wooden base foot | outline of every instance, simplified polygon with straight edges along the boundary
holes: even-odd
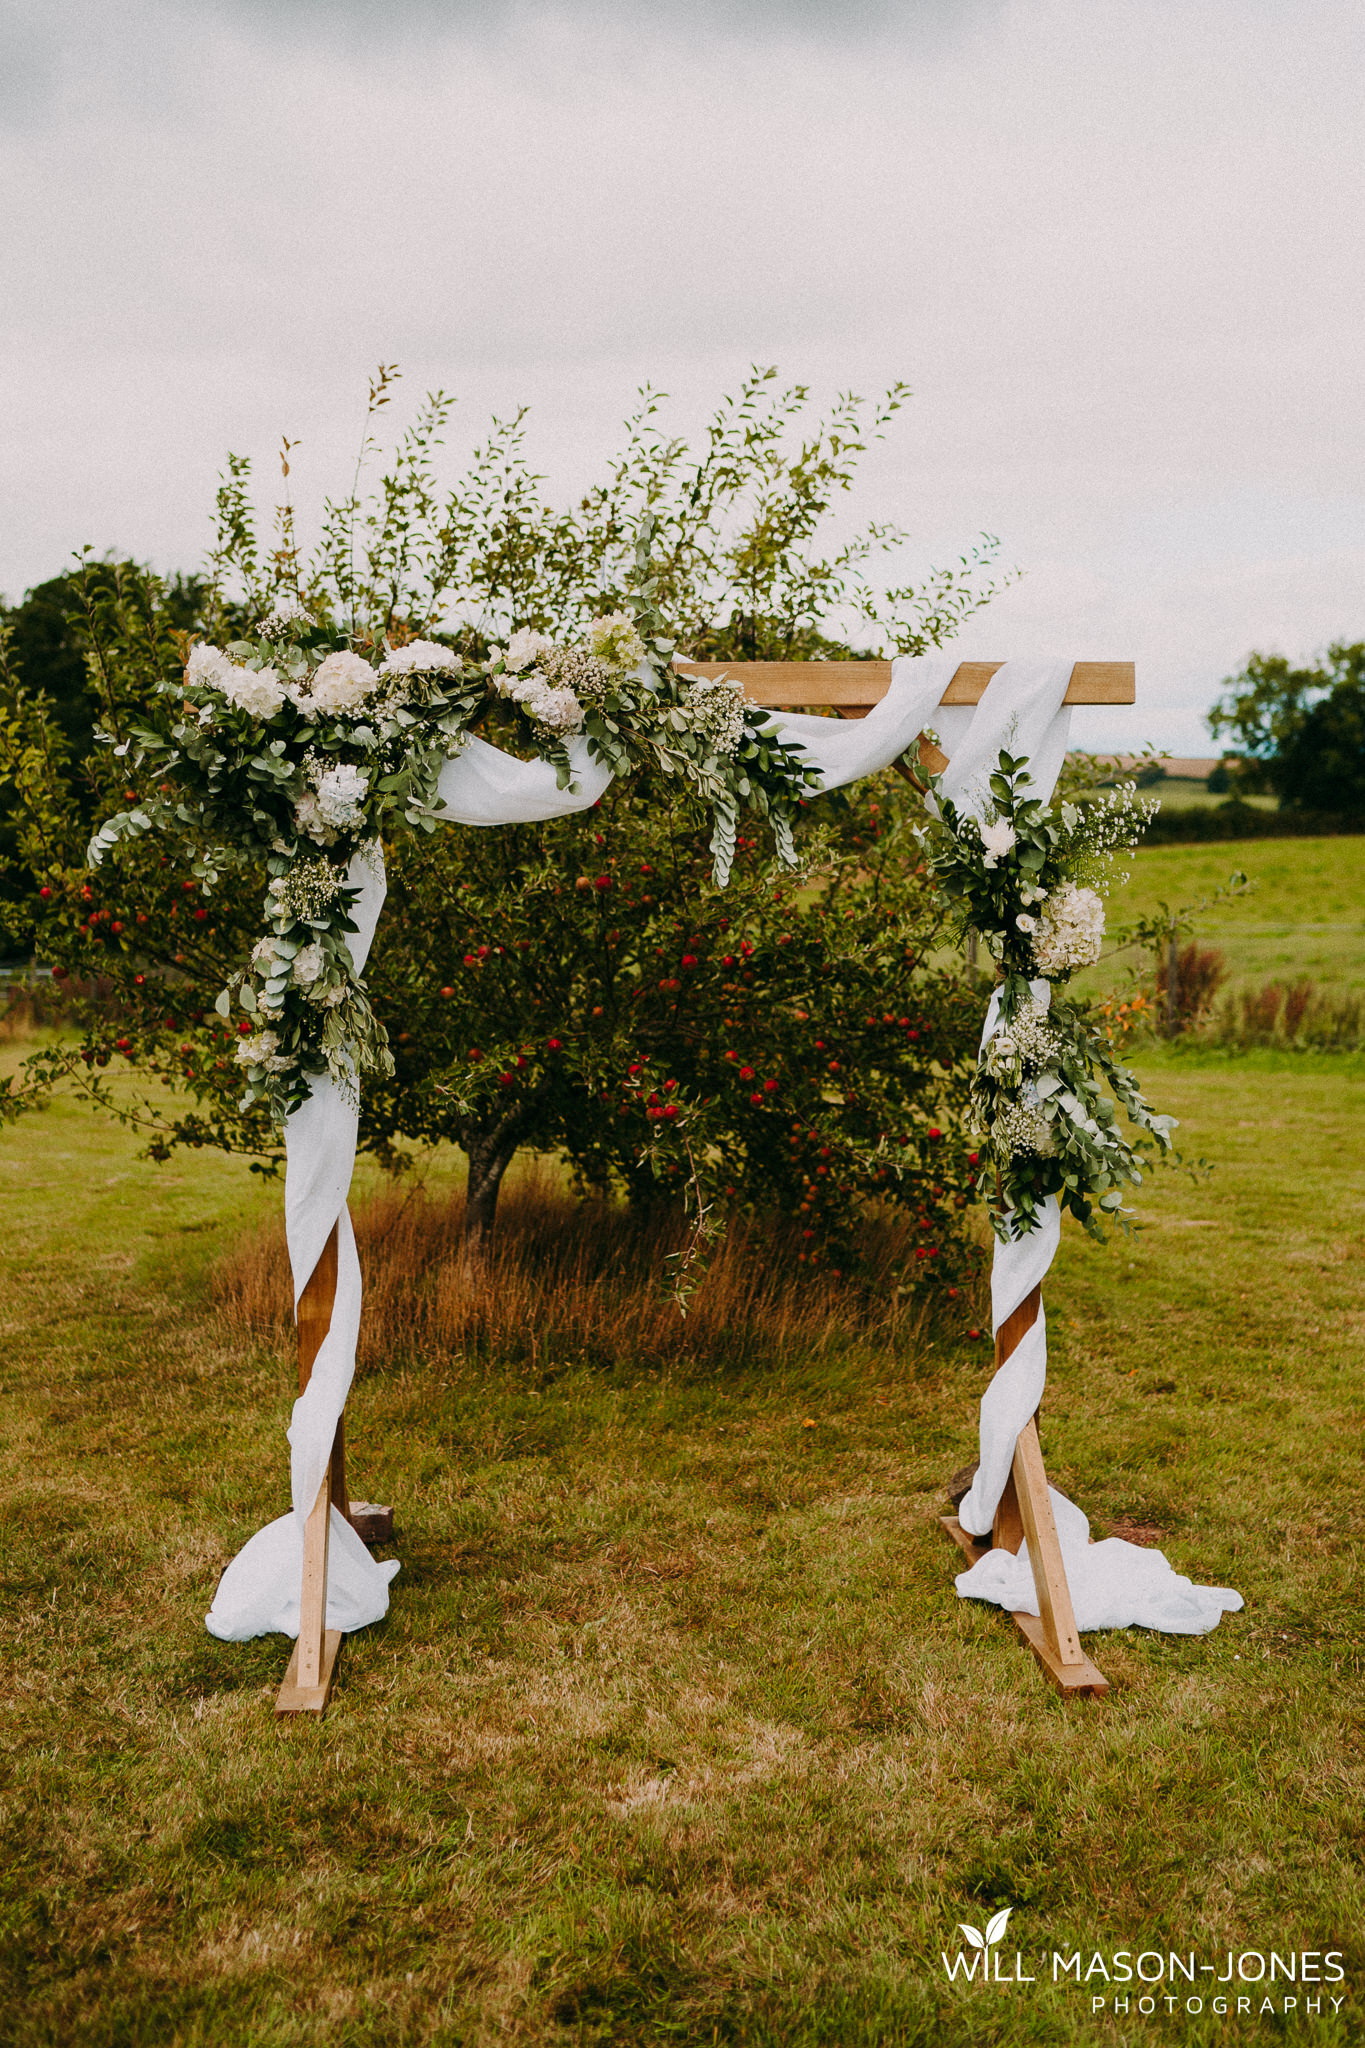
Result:
[[[1064,1664],[1049,1643],[1041,1620],[1032,1614],[1015,1611],[1010,1616],[1045,1673],[1063,1694],[1102,1697],[1109,1689],[1108,1682],[1095,1664],[1083,1654],[1079,1663]],[[962,1527],[957,1514],[939,1516],[939,1525],[972,1565],[994,1547],[989,1539],[974,1537]]]
[[[295,1643],[275,1708],[277,1716],[298,1713],[323,1713],[327,1705],[342,1638],[342,1631],[329,1629],[324,1633],[320,1680],[317,1685],[301,1686],[298,1681],[299,1645]]]
[[[1016,1612],[1011,1616],[1044,1672],[1064,1695],[1102,1696],[1109,1691],[1109,1683],[1090,1659],[1082,1654],[1079,1662],[1064,1663],[1049,1643],[1041,1619],[1025,1612]]]
[[[353,1529],[368,1544],[385,1543],[394,1540],[394,1507],[363,1501],[350,1501],[348,1518]]]
[[[940,1525],[968,1559],[969,1564],[974,1564],[993,1547],[989,1537],[975,1537],[963,1528],[956,1514],[939,1516]]]

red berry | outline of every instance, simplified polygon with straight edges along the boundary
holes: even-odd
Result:
[[[64,966],[58,965],[53,967],[52,972],[53,979],[59,980],[67,978],[68,971]]]
[[[760,1092],[753,1092],[750,1097],[751,1104],[757,1106],[761,1106],[764,1098]]]
[[[562,1042],[556,1038],[552,1038],[547,1041],[547,1049],[553,1052],[562,1049]]]
[[[116,1049],[126,1054],[131,1048],[131,1041],[125,1037],[121,1037],[116,1042]]]
[[[598,891],[607,891],[612,885],[611,877],[607,875],[599,875],[596,879],[595,886]]]
[[[134,977],[134,981],[135,985],[140,987],[145,984],[145,974],[137,973]]]
[[[453,987],[445,986],[439,990],[440,997],[444,999],[449,999],[453,997],[454,991]]]
[[[247,1019],[240,1020],[237,1028],[240,1035],[245,1036],[249,1036],[253,1029],[252,1023]]]
[[[755,1079],[755,1070],[748,1066],[744,1066],[740,1070],[739,1077],[743,1082]]]
[[[122,922],[118,920],[113,920],[110,927],[112,933],[116,935],[120,934],[124,928]]]
[[[45,900],[51,897],[52,892],[50,887],[44,886],[38,892],[41,899]]]
[[[514,1078],[511,1072],[503,1072],[499,1077],[499,1085],[505,1088],[514,1085]]]
[[[972,1328],[968,1330],[967,1334],[970,1339],[979,1339],[982,1335],[982,1331],[978,1328]]]
[[[468,1057],[474,1061],[478,1061],[482,1056],[480,1049],[476,1048],[469,1048]]]
[[[930,1127],[927,1133],[928,1140],[935,1141],[941,1139],[943,1132],[937,1127]]]
[[[949,1287],[948,1292],[949,1298],[954,1299],[958,1298],[959,1290],[955,1287]]]
[[[770,1094],[777,1091],[778,1086],[776,1079],[768,1079],[763,1084],[764,1092]]]
[[[672,1120],[677,1118],[679,1114],[679,1106],[675,1103],[666,1104],[661,1113],[664,1119],[668,1120]]]
[[[979,1153],[972,1152],[967,1155],[969,1165],[976,1166],[979,1162]]]
[[[697,957],[691,954],[687,954],[682,957],[681,964],[683,968],[688,969],[694,968],[698,965]]]
[[[182,883],[182,890],[186,893],[194,893],[196,889],[196,883],[192,880],[187,880]]]

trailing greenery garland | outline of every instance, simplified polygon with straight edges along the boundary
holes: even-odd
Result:
[[[386,637],[343,644],[296,599],[278,600],[250,635],[222,647],[187,645],[183,676],[160,684],[151,717],[124,734],[99,734],[156,794],[105,820],[90,842],[92,866],[124,839],[174,826],[189,830],[201,848],[193,866],[207,895],[229,871],[264,865],[269,877],[263,935],[217,1000],[221,1016],[240,1008],[238,1059],[245,1077],[244,1107],[263,1101],[279,1123],[307,1097],[310,1075],[326,1072],[348,1089],[363,1072],[392,1073],[386,1033],[375,1016],[347,944],[358,896],[351,865],[396,824],[431,832],[442,815],[437,785],[444,766],[481,730],[551,763],[561,788],[571,787],[570,740],[582,734],[589,754],[621,776],[649,762],[678,777],[712,810],[715,878],[728,879],[743,807],[768,820],[783,861],[795,862],[792,827],[796,806],[820,777],[730,680],[687,683],[673,671],[674,646],[654,608],[646,528],[638,547],[641,587],[626,610],[592,621],[586,647],[566,647],[525,628],[477,662],[433,640]]]
[[[1104,932],[1103,894],[1115,883],[1118,860],[1136,845],[1156,805],[1138,798],[1132,782],[1089,802],[1049,804],[1027,793],[1032,781],[1026,760],[1003,751],[989,781],[990,803],[982,822],[944,796],[939,777],[930,777],[930,820],[922,829],[930,872],[956,910],[962,931],[977,931],[996,963],[999,984],[984,1035],[971,1099],[985,1139],[978,1182],[998,1236],[1007,1241],[1039,1227],[1041,1204],[1052,1195],[1100,1240],[1105,1220],[1127,1225],[1124,1189],[1140,1184],[1149,1158],[1172,1152],[1173,1117],[1153,1113],[1133,1074],[1079,1004],[1058,993],[1075,972],[1098,961]],[[1120,1109],[1137,1134],[1131,1137],[1120,1121]]]

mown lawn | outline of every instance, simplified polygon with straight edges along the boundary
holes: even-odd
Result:
[[[1196,919],[1195,931],[1200,943],[1223,950],[1233,981],[1259,984],[1274,978],[1291,982],[1304,975],[1334,989],[1365,989],[1365,835],[1151,846],[1137,851],[1129,884],[1112,895],[1107,916],[1111,929],[1153,911],[1161,900],[1178,909],[1211,895],[1236,870],[1244,871],[1256,885],[1247,895],[1221,904]],[[1102,968],[1085,981],[1111,987],[1113,970]]]
[[[0,1277],[3,1547],[3,2040],[40,2044],[409,2044],[483,2042],[977,2043],[1362,2038],[1362,1781],[1359,1366],[1365,1323],[1365,1062],[1258,1059],[1197,1065],[1150,1056],[1146,1076],[1217,1171],[1201,1184],[1164,1176],[1137,1240],[1100,1252],[1069,1234],[1050,1293],[1053,1360],[1043,1437],[1052,1474],[1096,1523],[1152,1531],[1181,1570],[1243,1591],[1247,1608],[1200,1641],[1124,1633],[1087,1639],[1115,1687],[1106,1702],[1066,1705],[1049,1690],[1003,1617],[954,1598],[954,1555],[934,1524],[946,1476],[969,1455],[986,1347],[943,1344],[866,1369],[661,1379],[636,1366],[470,1375],[409,1360],[356,1385],[350,1432],[357,1489],[398,1504],[402,1566],[388,1622],[349,1640],[325,1722],[274,1722],[285,1641],[219,1645],[201,1626],[219,1568],[250,1531],[285,1504],[289,1360],[237,1354],[204,1306],[208,1264],[279,1199],[237,1165],[203,1157],[147,1168],[123,1135],[60,1106],[0,1138],[6,1256]],[[1114,2017],[1036,1958],[1092,1951],[1345,1951],[1345,2004],[1314,2018]],[[1003,1904],[1032,1985],[946,1983],[938,1955]]]

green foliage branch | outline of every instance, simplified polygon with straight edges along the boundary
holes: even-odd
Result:
[[[930,871],[955,911],[960,929],[978,931],[997,965],[998,991],[978,1060],[971,1101],[986,1140],[977,1189],[989,1201],[993,1228],[1004,1242],[1038,1228],[1041,1205],[1051,1195],[1101,1242],[1105,1222],[1130,1223],[1123,1190],[1140,1184],[1149,1159],[1171,1153],[1174,1118],[1152,1112],[1135,1077],[1080,1004],[1058,993],[1074,972],[1098,960],[1104,922],[1100,891],[1113,884],[1118,858],[1135,844],[1155,805],[1138,799],[1131,783],[1082,803],[1045,803],[1033,793],[1027,758],[1002,751],[989,780],[990,801],[984,821],[955,805],[931,776],[931,818],[923,829]]]

